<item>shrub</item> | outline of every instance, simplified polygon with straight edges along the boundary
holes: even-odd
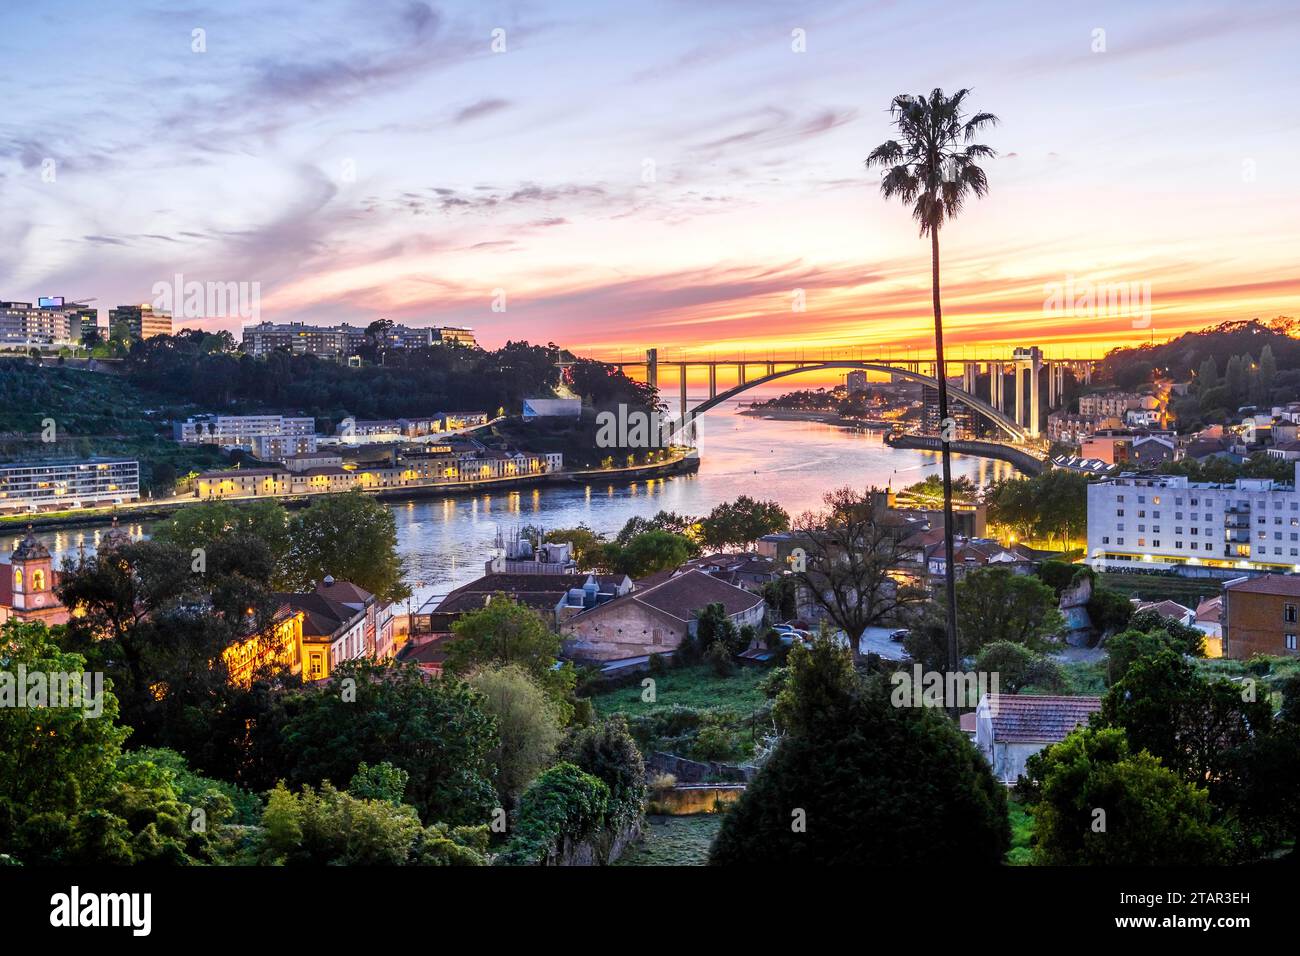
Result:
[[[605,783],[571,763],[561,762],[543,773],[530,785],[521,798],[513,835],[505,851],[494,861],[500,865],[545,865],[550,854],[565,840],[579,840],[593,835],[604,825],[610,802],[610,792]]]

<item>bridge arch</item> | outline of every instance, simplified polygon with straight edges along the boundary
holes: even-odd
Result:
[[[691,419],[703,414],[725,401],[754,387],[792,375],[820,370],[841,369],[876,371],[890,374],[936,388],[939,384],[937,378],[907,369],[880,363],[848,360],[815,362],[779,371],[745,382],[712,397],[689,410],[688,414]],[[960,402],[982,415],[1015,441],[1023,441],[1027,436],[1026,429],[987,402],[961,389],[949,385],[947,390],[950,398]],[[684,426],[685,422],[679,422],[675,432]]]

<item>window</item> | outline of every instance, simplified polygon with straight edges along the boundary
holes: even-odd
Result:
[[[1123,517],[1125,512],[1124,513],[1124,509],[1120,508],[1121,509],[1117,509],[1116,513],[1117,517]]]
[[[1289,633],[1285,635],[1285,645],[1287,650],[1297,650],[1297,635],[1293,633]]]
[[[1110,542],[1109,536],[1103,536],[1102,541],[1103,544],[1109,544]]]
[[[1289,623],[1293,623],[1297,621],[1297,606],[1294,604],[1284,604],[1283,613],[1284,622]]]
[[[1184,548],[1183,547],[1183,543],[1182,541],[1178,541],[1176,540],[1175,544],[1175,548],[1180,549]]]

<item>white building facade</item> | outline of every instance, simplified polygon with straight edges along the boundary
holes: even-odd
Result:
[[[1277,482],[1267,479],[1238,479],[1230,484],[1196,483],[1181,475],[1146,476],[1122,475],[1088,485],[1088,531],[1087,562],[1095,569],[1183,569],[1197,567],[1216,569],[1279,572],[1300,571],[1300,499],[1296,482]]]
[[[175,440],[184,443],[196,443],[211,444],[227,447],[237,447],[252,450],[255,439],[268,437],[289,436],[306,438],[315,436],[315,419],[310,417],[285,417],[277,415],[225,416],[221,415],[194,416],[183,422],[175,422],[173,428]],[[303,451],[315,449],[311,447],[299,449]]]

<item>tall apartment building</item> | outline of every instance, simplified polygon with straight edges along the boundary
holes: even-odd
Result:
[[[193,416],[183,422],[173,422],[174,440],[184,443],[209,444],[254,450],[255,440],[271,437],[279,437],[312,439],[309,447],[295,443],[295,451],[314,451],[315,419],[310,417],[285,417],[276,415],[228,416],[216,415]]]
[[[955,431],[952,437],[958,440],[972,439],[977,437],[975,417],[970,407],[950,397],[948,404],[948,413],[955,423]],[[922,387],[923,409],[923,433],[927,435],[939,435],[941,431],[941,421],[939,413],[938,388],[926,385]]]
[[[76,310],[87,308],[78,304],[74,310],[64,306],[60,300],[49,299],[50,305],[43,306],[39,303],[0,301],[0,347],[39,348],[57,348],[79,344],[81,319]]]
[[[149,304],[140,305],[121,305],[109,310],[109,335],[114,338],[129,338],[133,341],[142,341],[160,335],[172,335],[173,326],[171,313],[155,309]]]
[[[1300,571],[1300,497],[1296,483],[1242,478],[1230,484],[1191,482],[1186,476],[1138,476],[1127,474],[1089,484],[1087,492],[1088,513],[1087,562],[1097,570],[1126,568],[1177,569],[1192,567],[1262,571]],[[1295,472],[1300,478],[1300,461]]]
[[[0,512],[25,511],[51,507],[64,508],[133,501],[139,498],[139,461],[102,458],[35,461],[0,464]]]
[[[336,326],[317,326],[300,322],[276,323],[266,321],[243,328],[243,350],[257,358],[278,350],[286,350],[294,354],[310,354],[318,357],[341,361],[358,352],[368,341],[365,327],[346,323]],[[385,333],[383,346],[394,349],[418,348],[452,343],[476,347],[472,331],[466,328],[438,327],[414,328],[395,324]]]

